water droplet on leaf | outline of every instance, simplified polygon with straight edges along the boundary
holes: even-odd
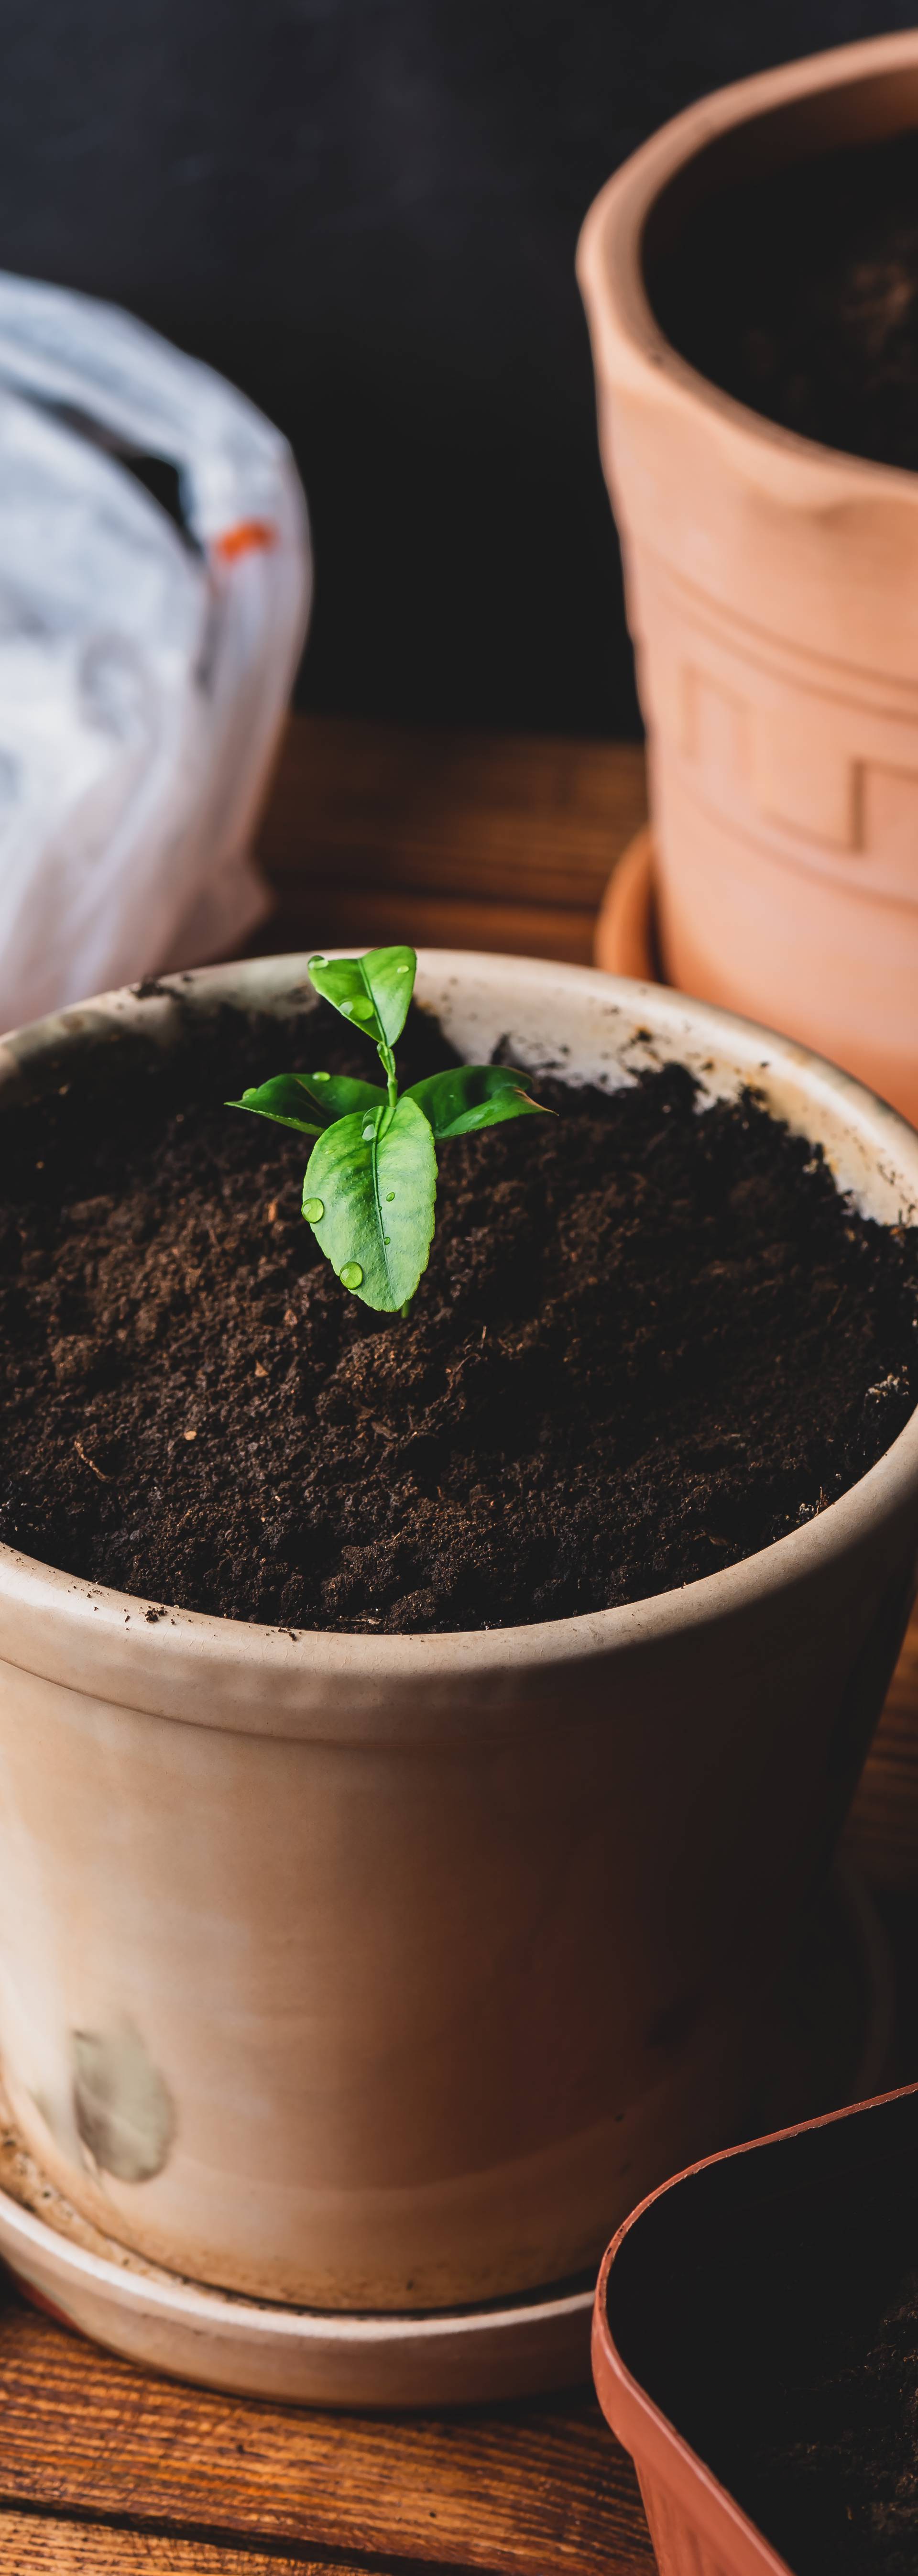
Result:
[[[371,1119],[368,1123],[364,1125],[362,1132],[363,1141],[368,1142],[373,1141],[376,1133],[376,1126],[375,1119]]]
[[[356,997],[349,1006],[353,1016],[365,1021],[374,1016],[374,1003],[367,997]]]
[[[383,1238],[385,1246],[389,1246],[391,1239],[387,1234]]]
[[[395,1200],[395,1191],[390,1191],[386,1193],[387,1204]]]
[[[339,1275],[341,1282],[346,1288],[356,1290],[362,1284],[364,1275],[362,1267],[358,1262],[350,1261],[343,1266]]]
[[[331,1077],[327,1071],[316,1071],[312,1077],[313,1082],[328,1082]]]
[[[311,1197],[303,1202],[303,1214],[305,1219],[312,1224],[317,1224],[322,1218],[324,1214],[324,1203],[320,1197]]]

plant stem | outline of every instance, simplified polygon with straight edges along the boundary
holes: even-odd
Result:
[[[387,1106],[391,1111],[397,1105],[398,1093],[394,1056],[390,1047],[384,1043],[380,1043],[377,1050],[387,1077]]]

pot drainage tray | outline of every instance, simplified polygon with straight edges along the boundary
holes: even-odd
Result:
[[[418,2315],[332,2313],[268,2304],[183,2279],[134,2256],[79,2217],[45,2178],[20,2140],[0,2095],[0,2252],[25,2294],[67,2324],[130,2361],[223,2391],[289,2403],[347,2408],[434,2407],[531,2395],[587,2379],[594,2275],[475,2307]],[[745,2131],[750,2136],[876,2092],[892,2034],[892,1980],[882,1932],[859,1882],[839,1873],[812,1915],[763,2031],[762,2059]]]

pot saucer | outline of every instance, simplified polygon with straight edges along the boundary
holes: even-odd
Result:
[[[215,2389],[284,2403],[345,2408],[437,2407],[529,2396],[587,2378],[595,2274],[483,2306],[422,2315],[353,2315],[274,2306],[198,2284],[144,2263],[81,2219],[42,2176],[0,2103],[0,2253],[25,2295],[57,2318],[126,2359]],[[743,2133],[749,2137],[877,2091],[892,2036],[894,1987],[885,1937],[859,1880],[839,1870],[814,1910],[762,2028],[760,2063]]]
[[[610,876],[597,920],[594,941],[594,964],[605,972],[632,977],[640,981],[666,982],[657,941],[655,886],[655,843],[651,825],[644,825],[628,843]]]

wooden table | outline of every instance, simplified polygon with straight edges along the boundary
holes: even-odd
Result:
[[[8,2576],[274,2576],[291,2569],[332,2576],[427,2576],[441,2568],[509,2571],[514,2576],[635,2576],[654,2565],[633,2474],[586,2394],[442,2419],[318,2415],[212,2396],[144,2374],[81,2343],[7,2293],[0,2301],[0,2572]],[[263,950],[399,938],[589,961],[594,915],[610,867],[644,816],[643,756],[635,747],[416,732],[303,718],[292,726],[262,834],[262,854],[278,906],[256,943]],[[904,1984],[896,2076],[918,2073],[918,1927],[918,1770],[911,1751],[918,1692],[918,1637],[911,1638],[851,1830],[855,1852],[880,1892]]]
[[[258,943],[263,949],[408,939],[413,944],[479,948],[590,963],[595,915],[611,867],[646,815],[644,757],[639,746],[400,729],[338,720],[301,718],[291,726],[262,833],[261,856],[277,897],[277,911]]]

